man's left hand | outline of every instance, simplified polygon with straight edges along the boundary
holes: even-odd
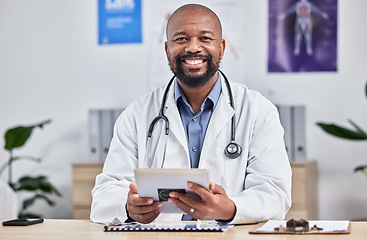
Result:
[[[209,188],[210,191],[194,183],[189,182],[187,186],[201,197],[201,200],[192,198],[183,193],[176,192],[172,192],[168,195],[171,197],[167,200],[176,206],[186,213],[193,217],[197,219],[204,220],[230,220],[234,218],[236,211],[236,207],[233,201],[229,199],[225,191],[221,186],[211,182]]]

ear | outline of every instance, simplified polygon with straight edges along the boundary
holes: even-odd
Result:
[[[226,45],[224,38],[223,40],[222,38],[219,46],[220,50],[220,60],[222,60],[224,53]]]
[[[168,45],[168,41],[165,41],[165,50],[167,59],[170,59],[168,58],[169,52]]]

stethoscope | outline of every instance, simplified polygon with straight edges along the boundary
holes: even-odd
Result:
[[[154,118],[149,127],[147,139],[146,156],[146,162],[147,160],[148,147],[150,144],[153,130],[155,125],[159,120],[163,120],[165,125],[165,143],[163,159],[161,166],[162,169],[165,160],[166,150],[168,138],[169,130],[169,122],[168,118],[164,114],[164,110],[167,96],[170,88],[176,76],[174,75],[169,82],[164,92],[159,112],[159,114]],[[225,147],[224,152],[227,157],[231,159],[238,158],[242,151],[241,145],[235,142],[235,115],[233,115],[231,121],[231,140],[229,144]],[[219,72],[223,75],[228,91],[229,98],[231,107],[234,109],[234,102],[232,93],[230,85],[228,79],[222,71],[218,69]],[[146,164],[147,167],[147,161]]]

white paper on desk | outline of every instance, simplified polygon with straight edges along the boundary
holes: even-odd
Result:
[[[322,228],[322,230],[317,231],[320,232],[338,232],[345,231],[348,229],[349,221],[324,221],[318,220],[320,221],[309,221],[309,227],[312,228],[316,224],[318,228]],[[264,224],[261,228],[257,229],[257,231],[262,232],[274,232],[274,228],[278,228],[281,224],[284,227],[286,227],[286,222],[288,221],[278,220],[270,220]]]

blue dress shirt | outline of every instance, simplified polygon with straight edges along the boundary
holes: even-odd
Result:
[[[175,83],[174,88],[175,99],[181,118],[184,128],[187,139],[191,164],[191,168],[198,168],[201,152],[206,132],[213,110],[214,110],[220,96],[221,90],[221,85],[220,74],[218,74],[218,78],[215,84],[201,106],[200,111],[196,114],[188,102],[176,80]],[[190,221],[197,220],[186,214],[184,214],[182,218],[183,221]]]
[[[186,135],[189,151],[191,166],[191,168],[198,168],[201,152],[205,136],[210,119],[213,111],[218,101],[221,91],[221,87],[220,74],[215,84],[201,106],[200,110],[196,115],[188,102],[176,80],[175,83],[175,100],[179,111]]]

